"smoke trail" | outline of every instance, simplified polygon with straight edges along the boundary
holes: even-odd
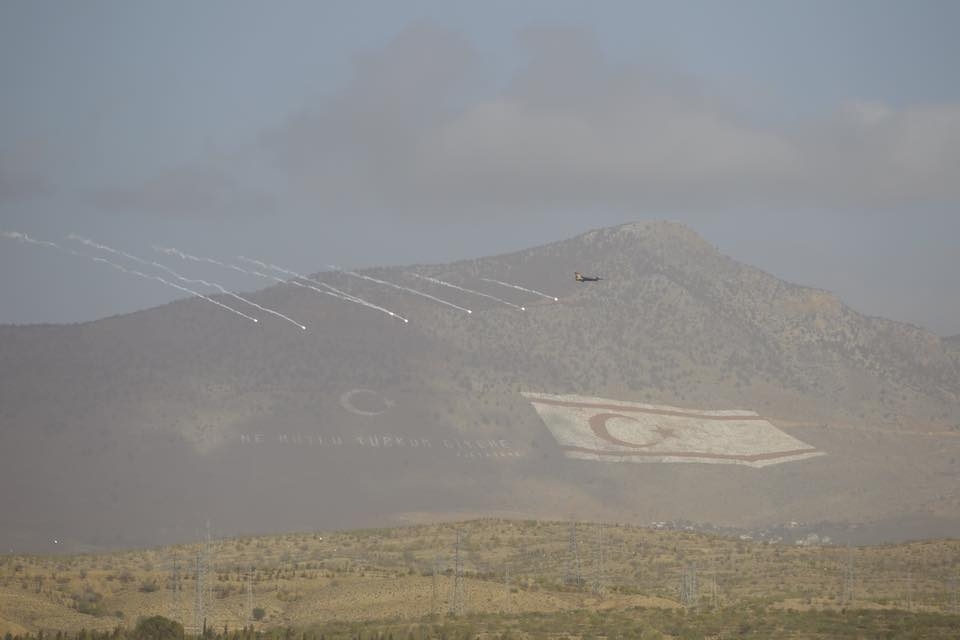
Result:
[[[481,278],[481,280],[502,285],[503,286],[538,295],[554,301],[559,301],[558,297],[548,295],[539,291],[531,289],[515,284],[513,284],[498,280],[489,278]]]
[[[452,288],[468,293],[488,298],[511,307],[516,308],[525,312],[525,307],[513,303],[492,295],[482,292],[469,289],[438,279],[410,272],[408,275],[440,285]]]
[[[265,312],[269,313],[291,323],[305,331],[307,327],[285,315],[256,303],[226,289],[217,283],[199,279],[186,278],[168,266],[152,261],[148,261],[123,251],[117,250],[105,245],[99,244],[89,239],[71,233],[68,238],[90,247],[124,257],[135,262],[163,270],[182,282],[202,285],[218,289],[222,293]]]
[[[221,303],[200,293],[168,281],[158,276],[146,274],[138,271],[129,269],[100,257],[88,256],[61,246],[53,242],[37,240],[25,234],[17,232],[0,232],[0,236],[22,242],[54,248],[78,257],[85,258],[105,264],[126,273],[148,279],[158,281],[171,287],[180,290],[209,302],[235,314],[257,323],[257,319]]]
[[[362,274],[353,271],[343,270],[334,265],[327,265],[332,269],[344,274],[370,281],[387,286],[423,297],[470,314],[472,314],[472,310],[466,308],[417,290]]]
[[[408,319],[389,310],[341,291],[322,282],[306,279],[307,281],[316,282],[330,290],[323,290],[311,285],[302,283],[295,280],[288,281],[292,284],[313,290],[319,293],[328,295],[380,311],[390,316],[401,320],[405,323],[409,323]]]
[[[339,290],[329,287],[331,290],[320,289],[309,284],[305,284],[294,280],[284,281],[294,285],[312,290],[318,293],[327,295],[373,309],[377,310],[402,320],[406,323],[409,321],[405,318],[388,310],[345,293],[338,293]]]
[[[314,279],[308,277],[288,269],[283,268],[271,263],[265,263],[261,261],[240,256],[238,256],[238,260],[254,264],[267,269],[271,269],[281,273],[287,274],[304,281],[320,285],[333,292],[341,296],[350,300],[381,311],[392,317],[396,317],[406,323],[410,322],[408,319],[390,310],[338,289],[324,282]]]
[[[108,265],[123,272],[144,278],[158,281],[172,287],[191,294],[212,303],[236,314],[252,321],[258,323],[258,319],[243,313],[209,297],[185,287],[178,285],[158,276],[141,272],[136,270],[130,269],[101,257],[89,257],[92,261],[100,262]]]
[[[63,248],[53,242],[38,240],[31,237],[26,234],[18,232],[0,231],[0,237],[3,237],[25,243],[33,244],[42,246],[46,246],[63,250]],[[81,255],[74,252],[77,255]]]
[[[193,256],[185,253],[174,248],[166,248],[153,245],[153,249],[164,254],[178,257],[184,260],[212,264],[237,271],[251,276],[251,272],[236,266],[228,264],[209,258]],[[270,278],[262,274],[258,274],[266,278]],[[276,279],[281,282],[285,282],[278,279]]]
[[[262,273],[258,271],[246,269],[235,265],[222,262],[209,258],[195,256],[185,253],[174,248],[166,248],[154,246],[155,250],[168,255],[172,255],[180,258],[184,260],[212,264],[229,269],[234,270],[241,273],[275,281],[281,284],[292,284],[298,286],[305,286],[298,283],[284,280],[278,277]]]
[[[213,264],[242,273],[274,281],[283,284],[289,284],[308,289],[346,301],[390,313],[386,310],[341,292],[327,291],[292,280],[286,280],[251,269],[245,269],[239,266],[218,261],[210,258],[194,256],[173,248],[166,248],[154,246],[155,250],[168,255],[173,255],[185,260]],[[404,320],[401,316],[395,316]]]

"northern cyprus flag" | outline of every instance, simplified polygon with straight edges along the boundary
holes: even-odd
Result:
[[[609,462],[690,462],[719,464],[724,463],[759,467],[820,456],[825,453],[785,433],[753,411],[741,410],[699,410],[638,403],[574,395],[555,395],[539,393],[524,393],[565,453],[566,457]]]

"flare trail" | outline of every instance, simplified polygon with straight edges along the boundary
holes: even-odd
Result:
[[[548,295],[539,291],[528,288],[515,284],[489,278],[480,278],[483,280],[489,282],[498,284],[507,287],[534,294],[555,301],[559,301],[558,297]]]
[[[408,319],[390,310],[353,295],[349,294],[326,283],[278,266],[274,264],[248,258],[242,256],[238,256],[238,260],[286,274],[304,281],[313,283],[321,286],[344,298],[380,311],[392,317],[398,318],[405,323],[409,323]]]
[[[445,286],[465,292],[490,299],[511,307],[524,311],[525,307],[513,303],[487,293],[473,290],[435,278],[410,272],[410,275],[416,278],[431,282],[440,285]]]
[[[441,299],[429,294],[407,287],[348,270],[343,270],[334,265],[327,265],[332,269],[341,273],[387,286],[423,297],[467,313],[472,315],[472,310]]]
[[[123,251],[121,251],[75,234],[70,234],[68,238],[93,248],[120,256],[135,262],[162,270],[168,273],[179,281],[194,284],[199,284],[217,289],[224,294],[232,297],[246,304],[273,315],[293,324],[305,331],[306,326],[281,313],[261,305],[228,290],[219,284],[201,279],[188,278],[183,276],[168,266],[153,261],[149,261]]]
[[[75,256],[92,260],[104,264],[128,274],[134,275],[145,279],[154,280],[204,300],[258,324],[258,319],[241,312],[191,289],[171,282],[161,277],[130,269],[101,257],[89,256],[80,253],[68,248],[63,247],[54,242],[38,240],[19,232],[5,232],[0,232],[0,236],[26,243],[53,248]]]

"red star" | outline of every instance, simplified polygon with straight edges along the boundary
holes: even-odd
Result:
[[[662,439],[665,439],[675,437],[675,429],[665,427],[661,426],[657,426],[657,428],[653,430],[660,435]]]

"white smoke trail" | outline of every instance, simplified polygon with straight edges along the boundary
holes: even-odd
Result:
[[[258,323],[258,319],[243,313],[209,297],[185,287],[178,285],[158,276],[141,272],[136,270],[130,269],[101,257],[90,257],[91,260],[106,264],[125,273],[132,274],[146,279],[150,279],[158,281],[172,287],[196,296],[252,321]]]
[[[75,234],[69,234],[68,238],[93,248],[121,256],[135,262],[163,270],[182,282],[194,284],[199,284],[217,289],[224,294],[232,297],[246,304],[273,315],[293,324],[305,331],[307,327],[285,315],[254,302],[230,291],[219,284],[201,279],[186,278],[168,266],[152,261],[145,260],[133,255],[93,241]]]
[[[272,275],[265,274],[255,270],[246,269],[239,266],[218,261],[210,258],[194,256],[190,254],[185,253],[174,248],[166,248],[154,246],[155,250],[168,255],[172,255],[185,260],[212,264],[236,271],[248,275],[250,275],[274,281],[281,284],[292,284],[298,286],[306,286],[292,281],[288,281]]]
[[[525,307],[513,303],[487,293],[465,288],[439,279],[410,272],[411,276],[440,285],[445,286],[468,293],[494,300],[505,305],[525,311]]]
[[[308,289],[346,301],[383,311],[387,313],[391,312],[341,292],[329,291],[324,290],[292,280],[284,280],[278,277],[250,269],[246,269],[235,265],[226,263],[209,258],[194,256],[173,248],[166,248],[154,246],[155,250],[168,255],[173,255],[184,260],[213,264],[242,273],[274,281],[283,284],[289,284]],[[397,317],[406,321],[406,319],[394,314]]]
[[[177,249],[160,247],[155,245],[153,249],[161,253],[178,257],[184,260],[212,264],[237,271],[249,275],[252,273],[237,266],[228,264],[209,258],[194,256],[183,252]],[[263,277],[269,277],[262,274],[259,274]],[[281,282],[285,282],[278,279]]]
[[[277,280],[314,291],[318,293],[328,295],[346,301],[387,313],[407,322],[407,320],[401,316],[392,313],[387,310],[350,295],[346,294],[337,293],[338,290],[326,290],[318,288],[309,284],[302,283],[295,280],[284,281],[277,278]],[[268,277],[276,278],[273,275]]]
[[[54,242],[39,240],[33,238],[26,234],[18,232],[0,231],[0,237],[3,237],[21,242],[65,250]],[[74,252],[77,255],[81,255]]]
[[[88,256],[61,246],[53,242],[37,240],[25,234],[17,232],[0,232],[0,236],[22,242],[54,248],[78,257],[85,258],[110,266],[125,273],[152,280],[158,281],[171,287],[195,296],[256,323],[260,322],[256,318],[252,317],[193,290],[168,281],[161,277],[129,269],[100,257]]]
[[[329,295],[342,300],[355,303],[365,307],[377,310],[408,323],[408,319],[384,308],[351,295],[343,292],[322,282],[312,281],[325,286],[328,290],[320,289],[312,285],[299,282],[295,280],[285,281],[273,276],[266,276],[274,279],[301,287],[309,289],[321,294]],[[253,271],[252,273],[263,276],[259,272]]]
[[[267,269],[271,269],[294,277],[304,281],[320,285],[342,297],[349,299],[353,301],[378,310],[392,317],[398,318],[405,323],[409,323],[408,319],[390,310],[353,295],[345,292],[319,280],[313,279],[288,269],[283,268],[271,263],[265,263],[261,261],[240,256],[236,258],[241,261],[251,263]]]
[[[559,301],[558,297],[548,295],[539,291],[528,288],[515,284],[489,278],[481,278],[481,280],[497,284],[537,295],[555,301]]]
[[[327,265],[332,269],[344,274],[370,281],[387,286],[410,293],[426,298],[447,306],[472,314],[472,310],[441,299],[427,293],[386,281],[352,271],[343,270],[334,265]]]

